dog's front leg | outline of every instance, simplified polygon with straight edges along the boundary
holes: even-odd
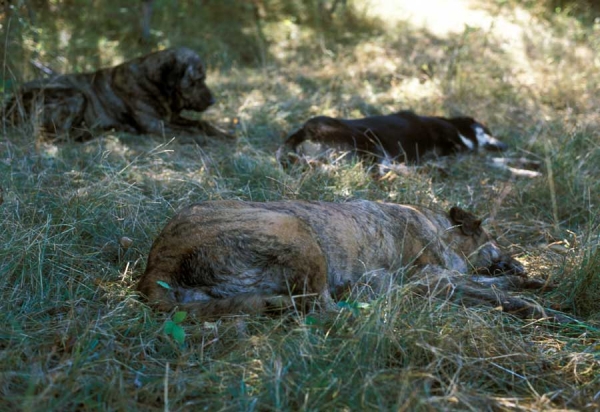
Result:
[[[467,275],[438,266],[428,265],[418,271],[414,276],[416,288],[423,293],[433,296],[444,296],[451,299],[457,300],[469,306],[484,305],[499,307],[504,311],[523,318],[530,318],[539,319],[548,317],[545,310],[539,305],[521,298],[511,296],[498,287],[505,286],[501,282],[482,284],[470,279]],[[492,285],[497,287],[490,287]]]
[[[215,137],[225,139],[234,140],[237,138],[232,135],[227,133],[205,121],[198,121],[198,126],[203,132],[205,134],[210,137]]]
[[[187,133],[197,133],[199,132],[209,137],[214,137],[234,140],[236,137],[225,132],[205,121],[201,120],[194,120],[183,117],[179,115],[173,115],[171,119],[170,126],[174,128],[178,128]]]
[[[513,275],[489,276],[474,275],[470,276],[470,280],[482,285],[489,287],[495,287],[507,291],[517,291],[527,289],[531,289],[550,290],[554,288],[553,285],[546,281],[539,279],[532,279],[520,276]]]

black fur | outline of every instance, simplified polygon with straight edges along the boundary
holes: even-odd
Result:
[[[277,153],[278,161],[284,165],[293,161],[299,153],[299,147],[305,140],[331,148],[351,151],[364,160],[380,162],[384,159],[402,163],[418,163],[430,156],[444,156],[459,152],[469,151],[478,149],[480,144],[476,135],[476,128],[480,127],[491,138],[491,132],[484,125],[469,117],[455,117],[451,118],[420,116],[411,111],[402,111],[388,115],[373,116],[359,119],[340,119],[323,116],[311,118],[297,131],[288,137]],[[493,138],[483,146],[489,150],[505,150],[507,145]],[[468,140],[472,144],[464,143],[463,138]]]

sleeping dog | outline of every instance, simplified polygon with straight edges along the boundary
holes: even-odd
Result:
[[[386,291],[389,286],[407,277],[417,292],[455,298],[469,305],[488,304],[526,318],[543,318],[548,312],[536,303],[511,295],[506,291],[526,289],[543,289],[547,285],[542,279],[529,279],[522,264],[503,251],[482,226],[481,220],[471,213],[458,207],[443,212],[419,206],[363,201],[343,203],[311,202],[296,201],[282,202],[209,201],[185,207],[168,223],[151,248],[146,269],[136,288],[158,310],[170,311],[177,307],[202,318],[243,313],[258,313],[298,304],[298,308],[317,306],[326,311],[337,311],[335,300],[357,294],[371,299]],[[560,314],[551,314],[556,320],[563,321]]]
[[[442,117],[420,116],[411,111],[401,111],[393,114],[369,117],[358,119],[339,119],[323,116],[311,118],[297,131],[289,136],[277,152],[277,159],[284,166],[295,162],[298,158],[308,154],[310,143],[322,152],[330,149],[352,153],[368,164],[385,164],[391,162],[417,164],[428,158],[448,155],[460,152],[474,151],[481,148],[494,151],[504,151],[508,146],[492,136],[490,130],[472,118],[468,117],[458,117],[446,118]]]

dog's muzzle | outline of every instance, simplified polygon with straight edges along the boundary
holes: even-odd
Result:
[[[515,276],[526,277],[526,271],[524,267],[520,262],[508,255],[504,255],[499,258],[493,261],[491,265],[487,267],[483,268],[479,268],[476,270],[476,274],[493,276],[507,275],[511,275]]]
[[[485,142],[483,146],[485,150],[492,151],[504,151],[508,149],[508,145],[504,143],[493,137],[489,137],[488,141]]]

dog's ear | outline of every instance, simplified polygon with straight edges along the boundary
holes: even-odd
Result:
[[[180,64],[174,50],[165,50],[165,51],[153,53],[146,58],[145,64],[147,72],[147,75],[151,82],[158,86],[163,92],[165,96],[169,96],[180,82],[183,75],[183,69]]]
[[[189,63],[186,68],[181,80],[180,86],[183,88],[187,88],[192,87],[195,83],[204,79],[205,75],[204,69],[202,65],[200,64]]]
[[[477,218],[475,215],[456,206],[455,206],[450,209],[449,214],[450,217],[453,222],[461,227],[461,231],[468,236],[478,235],[481,231],[481,226],[482,220]]]
[[[192,64],[188,65],[180,79],[180,87],[185,89],[191,87],[193,83],[193,70]]]

